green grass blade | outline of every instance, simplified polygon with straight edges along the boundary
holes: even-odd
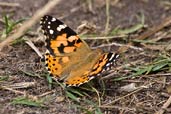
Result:
[[[73,101],[80,102],[80,99],[79,101],[78,97],[75,96],[75,95],[68,91],[66,91],[66,96],[73,100]]]
[[[4,17],[5,29],[6,27],[5,32],[5,34],[9,34],[8,33],[9,24],[7,15],[5,15]]]
[[[0,81],[5,81],[9,79],[9,76],[0,76]]]
[[[75,88],[69,87],[71,88],[66,88],[66,90],[71,92],[81,97],[83,97],[84,96],[82,91],[79,90],[79,88],[73,89]]]
[[[153,72],[158,71],[163,70],[161,69],[168,65],[168,63],[159,63],[161,64],[157,64],[153,67],[152,71],[155,71]]]
[[[17,104],[30,106],[39,107],[45,107],[42,103],[41,101],[34,101],[28,98],[24,97],[19,97],[14,99],[13,99],[11,103],[13,104]]]
[[[49,74],[46,76],[48,83],[48,85],[51,90],[52,86],[52,78]]]
[[[134,26],[127,29],[122,30],[118,30],[118,34],[129,34],[137,31],[142,28],[143,28],[144,25],[142,24],[136,24],[138,25],[134,25]]]

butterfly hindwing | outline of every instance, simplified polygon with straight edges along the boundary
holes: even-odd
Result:
[[[83,72],[81,76],[79,73],[76,73],[80,75],[76,75],[68,77],[67,78],[67,79],[65,83],[66,84],[69,86],[78,86],[89,81],[94,78],[101,75],[103,73],[110,70],[114,65],[116,60],[119,56],[118,54],[112,53],[105,53],[101,55],[96,62],[92,67],[91,70],[85,70],[84,73]]]

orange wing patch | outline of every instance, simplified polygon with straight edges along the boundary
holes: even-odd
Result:
[[[59,58],[56,58],[51,55],[48,53],[45,55],[45,59],[46,67],[48,70],[48,72],[56,77],[59,77],[61,73],[62,70],[62,66],[59,61],[60,61]]]
[[[81,46],[82,42],[78,42],[77,44],[78,39],[79,40],[78,36],[71,36],[68,38],[67,39],[67,35],[65,32],[64,34],[57,36],[56,39],[51,39],[50,43],[50,47],[53,51],[55,54],[56,55],[60,55],[61,51],[63,53],[70,53],[75,51],[77,47],[78,48]]]
[[[65,83],[67,86],[78,86],[89,81],[91,79],[86,75],[80,75],[82,76],[78,75],[76,76],[71,79],[66,80]]]

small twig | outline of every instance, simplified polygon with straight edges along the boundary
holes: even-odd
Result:
[[[109,36],[99,37],[101,36],[97,37],[99,36],[95,37],[90,37],[92,36],[88,37],[90,36],[85,37],[81,37],[82,39],[87,40],[87,39],[90,40],[99,40],[108,39],[121,38],[129,36],[127,35],[120,35],[116,36]]]
[[[19,83],[15,83],[11,85],[7,85],[3,87],[5,87],[13,89],[22,89],[20,88],[24,89],[22,88],[28,88],[35,85],[37,83],[33,82],[21,82]]]
[[[46,92],[40,95],[38,95],[38,97],[42,97],[55,92],[55,90],[51,90],[51,91]]]
[[[48,2],[44,7],[40,9],[34,14],[32,18],[22,24],[24,25],[20,27],[17,32],[8,37],[7,39],[0,43],[0,51],[2,51],[3,47],[7,45],[13,41],[14,40],[18,38],[24,34],[31,26],[35,25],[35,23],[39,20],[40,20],[41,17],[47,13],[58,4],[61,0],[52,0]]]
[[[88,10],[93,13],[94,13],[92,0],[86,0],[86,1],[88,5]]]
[[[152,35],[162,29],[170,24],[171,24],[171,17],[166,18],[161,24],[160,24],[151,28],[151,29],[146,32],[135,39],[142,40]]]
[[[105,34],[108,34],[109,29],[110,17],[110,9],[109,11],[110,5],[110,0],[106,0],[106,21],[105,30]]]
[[[93,49],[106,47],[113,46],[113,45],[121,47],[126,47],[136,50],[143,51],[145,49],[142,49],[142,48],[129,45],[122,44],[113,42],[114,43],[107,44],[103,44],[99,46],[93,47],[91,48]]]
[[[43,58],[43,56],[37,48],[32,42],[31,40],[27,39],[26,38],[26,43],[37,53],[40,58]]]
[[[13,89],[14,88],[10,88],[5,86],[0,86],[0,89],[2,89],[10,91],[15,93],[18,94],[26,95],[26,92],[21,91]]]
[[[166,45],[154,45],[142,44],[146,49],[155,50],[163,51],[166,47],[167,46],[168,46],[168,44]]]
[[[97,88],[96,90],[93,86],[92,88],[96,93],[98,97],[98,105],[101,106],[101,101],[99,92],[97,90]]]
[[[113,108],[121,110],[129,110],[136,111],[136,109],[134,108],[125,107],[119,106],[98,106],[101,108],[106,108],[113,109]]]
[[[0,89],[7,90],[12,92],[16,94],[21,94],[25,96],[29,96],[28,97],[33,99],[37,99],[37,97],[32,95],[27,94],[25,91],[22,91],[16,90],[12,88],[5,86],[0,86]]]
[[[118,98],[109,103],[102,105],[103,106],[107,106],[113,104],[118,101],[133,94],[139,92],[137,91],[142,91],[140,90],[144,89],[145,86],[152,85],[154,82],[151,83],[144,86],[139,87],[139,88],[132,92],[128,93],[128,94]]]
[[[163,105],[159,111],[154,114],[162,114],[166,111],[163,109],[166,109],[169,105],[170,107],[171,101],[171,95],[168,99]]]
[[[20,4],[18,3],[12,3],[4,2],[0,2],[0,6],[15,7],[20,7]]]
[[[43,96],[56,92],[53,90],[54,91],[49,91],[43,94],[36,96],[27,94],[25,91],[22,91],[16,90],[12,88],[5,86],[0,86],[0,89],[7,90],[12,92],[16,94],[20,94],[25,96],[29,96],[27,97],[34,99],[38,99],[38,97],[43,97]]]
[[[140,75],[143,77],[145,77],[156,76],[154,77],[159,76],[171,76],[171,73],[160,73],[162,74],[159,73],[157,74],[152,74],[146,75],[148,74],[144,75]]]
[[[37,99],[37,97],[32,95],[27,94],[25,91],[22,91],[16,90],[12,88],[4,86],[0,86],[0,89],[7,90],[12,92],[16,94],[21,94],[25,96],[29,96],[28,97],[33,99]]]
[[[140,88],[139,88],[132,92],[124,96],[118,98],[109,103],[102,105],[103,106],[107,106],[113,104],[118,101],[133,94],[143,89],[141,86]]]

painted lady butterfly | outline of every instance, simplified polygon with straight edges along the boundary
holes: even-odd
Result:
[[[63,23],[57,19],[47,15],[43,17],[42,17],[40,22],[42,30],[46,38],[46,44],[47,50],[45,56],[45,61],[46,67],[49,73],[57,79],[61,80],[68,86],[78,86],[89,81],[97,76],[101,75],[104,72],[109,70],[114,66],[115,62],[119,55],[114,53],[102,53],[102,51],[98,49],[94,50],[91,50],[87,44],[82,40],[79,37],[73,30]]]

